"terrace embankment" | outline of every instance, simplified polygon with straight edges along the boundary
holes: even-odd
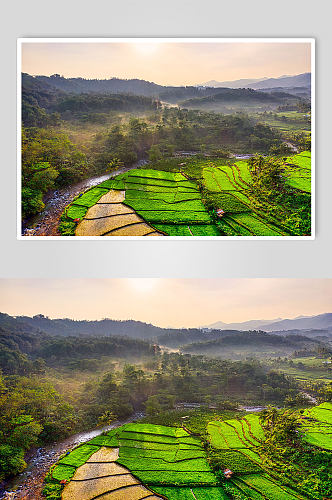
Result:
[[[129,500],[139,500],[147,498],[150,500],[157,500],[161,498],[140,483],[140,481],[133,476],[128,469],[116,463],[116,461],[119,457],[119,448],[112,448],[102,447],[89,458],[86,463],[77,469],[70,482],[64,488],[62,495],[62,500],[74,500],[79,498],[81,500],[91,500],[97,496],[105,500],[118,500],[126,498]]]
[[[163,233],[157,231],[151,226],[131,208],[123,203],[125,199],[125,191],[110,190],[107,194],[103,195],[96,204],[89,208],[82,220],[78,225],[76,231],[76,236],[163,236]]]
[[[133,420],[129,420],[119,421],[105,427],[101,427],[97,429],[81,432],[71,436],[60,442],[52,444],[43,448],[38,448],[27,460],[28,466],[26,470],[1,486],[0,489],[0,499],[5,500],[40,500],[44,499],[41,493],[45,476],[51,464],[58,460],[60,456],[68,450],[97,436],[111,429],[121,426]],[[136,413],[132,418],[134,419],[142,415]]]
[[[81,193],[103,182],[120,174],[143,165],[147,162],[144,160],[140,160],[130,167],[126,167],[120,168],[108,174],[104,174],[100,176],[85,179],[74,185],[61,189],[49,191],[44,198],[45,207],[43,211],[35,216],[29,218],[22,222],[22,234],[25,236],[59,236],[58,226],[60,218],[66,206],[70,203]]]

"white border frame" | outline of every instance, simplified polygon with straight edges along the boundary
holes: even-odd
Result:
[[[217,241],[248,240],[277,240],[282,241],[315,240],[316,226],[315,214],[316,196],[315,190],[316,184],[316,173],[315,162],[316,152],[315,148],[316,142],[315,128],[316,124],[315,81],[316,74],[315,69],[315,38],[224,38],[220,37],[216,38],[202,37],[167,38],[151,37],[142,38],[138,37],[98,38],[60,38],[17,38],[17,45],[17,240],[31,241],[40,240],[58,240],[65,241],[72,240],[76,241],[89,240],[106,241],[119,240],[154,241],[213,240]],[[148,43],[156,39],[160,43],[275,43],[307,43],[311,45],[311,148],[312,155],[311,170],[311,236],[305,236],[182,236],[172,236],[162,237],[145,238],[144,236],[116,236],[105,238],[98,236],[25,236],[21,234],[21,127],[21,102],[22,98],[21,79],[22,51],[22,44],[28,43]]]

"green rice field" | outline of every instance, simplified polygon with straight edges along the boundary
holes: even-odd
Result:
[[[261,200],[257,200],[251,188],[252,180],[250,169],[247,161],[200,160],[195,158],[183,163],[176,163],[171,160],[145,168],[134,169],[103,182],[77,197],[65,210],[60,227],[62,234],[73,235],[141,236],[142,223],[146,223],[150,229],[144,235],[163,236],[207,237],[228,236],[289,236],[293,234],[285,223],[284,216],[278,216],[274,207]],[[311,194],[311,160],[309,151],[305,151],[283,159],[283,176],[288,187],[300,193]],[[116,202],[105,198],[105,194],[119,192],[124,197]],[[83,220],[86,227],[85,232],[80,232]],[[223,211],[221,218],[217,213],[219,209]],[[289,216],[289,207],[285,213]],[[125,230],[130,226],[130,231]]]
[[[45,495],[48,498],[91,500],[96,497],[118,500],[141,499],[151,497],[151,500],[161,498],[172,500],[231,500],[237,494],[256,500],[264,499],[301,500],[311,498],[301,493],[292,482],[284,483],[271,467],[267,467],[262,454],[262,445],[266,437],[258,413],[251,413],[240,419],[214,420],[207,423],[206,431],[207,439],[204,445],[204,438],[190,433],[185,428],[141,423],[129,423],[94,438],[88,442],[79,446],[64,456],[51,468],[46,480],[46,485],[51,486],[50,491],[60,491],[57,497]],[[322,403],[321,405],[301,411],[301,435],[308,444],[323,450],[331,451],[332,421],[332,403]],[[233,476],[229,479],[222,478],[224,469],[230,469]]]
[[[131,498],[129,487],[140,483],[150,490],[150,495],[155,494],[155,498],[160,498],[177,499],[208,499],[213,498],[224,500],[229,498],[223,489],[208,462],[206,452],[199,438],[191,435],[183,428],[161,426],[148,424],[127,424],[104,435],[98,436],[89,442],[78,447],[62,458],[58,462],[50,471],[48,480],[55,484],[66,483],[61,498],[72,498],[73,491],[79,491],[80,499],[93,498],[88,491],[85,497],[85,491],[82,487],[82,480],[90,484],[91,474],[95,476],[94,480],[98,482],[96,486],[99,492],[105,489],[101,494],[114,494],[114,498],[126,500]],[[105,464],[109,464],[111,459],[104,454],[109,450],[117,450],[117,456],[114,465],[121,468],[109,477],[128,476],[129,482],[118,487],[114,480],[114,488],[110,482],[105,482]],[[104,473],[99,476],[96,467],[97,462]],[[143,491],[141,496],[135,494],[135,498],[145,498],[147,493]],[[132,484],[132,477],[136,478]]]

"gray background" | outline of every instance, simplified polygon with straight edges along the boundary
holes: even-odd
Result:
[[[168,0],[163,2],[155,0],[95,0],[91,2],[64,0],[49,2],[42,0],[16,1],[7,4],[2,10],[1,49],[1,138],[1,178],[2,182],[1,213],[2,257],[0,261],[0,278],[47,277],[159,277],[311,277],[332,278],[331,253],[331,207],[332,169],[330,150],[332,142],[330,124],[332,82],[331,67],[331,17],[327,0],[281,0],[277,2],[250,0],[241,1],[185,0]],[[317,118],[316,127],[317,138],[316,173],[316,241],[166,241],[114,241],[110,240],[94,241],[16,241],[16,37],[148,36],[307,37],[316,37]]]

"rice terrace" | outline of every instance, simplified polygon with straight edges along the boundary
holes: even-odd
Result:
[[[145,168],[135,169],[106,181],[78,196],[65,210],[60,227],[62,234],[81,236],[215,236],[223,235],[236,236],[282,236],[302,233],[302,229],[297,228],[290,217],[292,210],[310,196],[311,188],[311,172],[310,151],[303,152],[283,159],[266,160],[262,157],[256,161],[205,161],[192,159],[184,161],[174,160],[157,162]],[[273,161],[278,165],[288,193],[288,197],[284,204],[277,205],[271,200],[258,198],[253,187],[253,178],[256,168],[268,161]]]
[[[79,500],[91,500],[95,498],[114,500],[164,499],[173,500],[225,500],[229,499],[280,500],[302,500],[318,498],[312,490],[306,489],[305,480],[299,487],[299,478],[296,474],[296,465],[287,464],[287,453],[282,462],[274,462],[268,450],[269,432],[272,418],[276,428],[279,417],[287,420],[296,439],[307,443],[308,451],[316,450],[322,454],[326,463],[331,460],[332,403],[324,403],[306,410],[284,410],[280,412],[274,409],[230,419],[216,419],[206,422],[206,428],[199,432],[188,418],[181,427],[139,423],[126,424],[97,437],[65,454],[50,470],[45,482],[44,494],[48,499]]]

